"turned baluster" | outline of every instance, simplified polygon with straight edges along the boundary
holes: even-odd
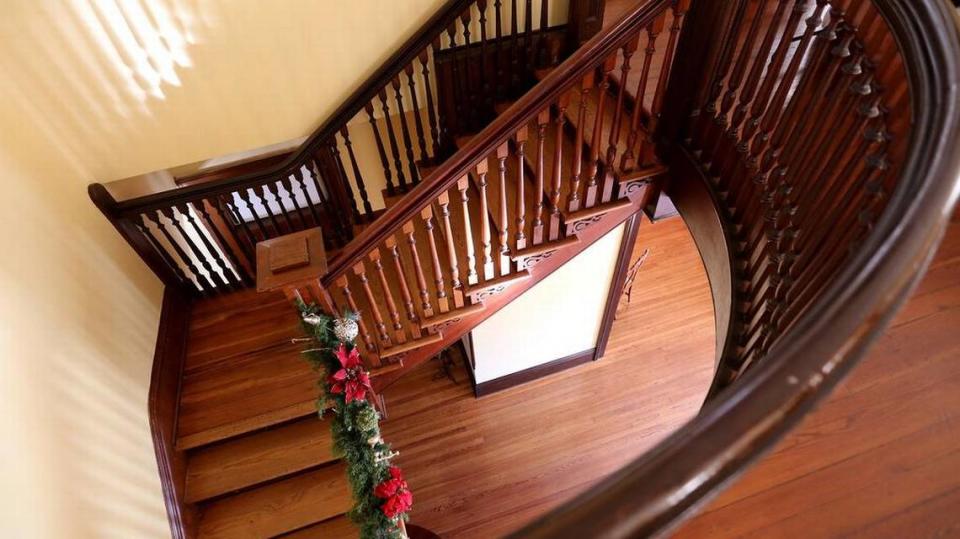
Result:
[[[467,284],[476,284],[478,281],[478,275],[476,269],[476,261],[474,241],[470,214],[469,199],[467,192],[469,187],[469,177],[465,175],[458,180],[457,186],[461,199],[463,216],[464,234],[465,249],[467,260]]]
[[[544,193],[545,159],[545,150],[546,128],[550,120],[550,110],[547,108],[540,112],[537,117],[537,151],[535,177],[536,184],[535,195],[535,204],[533,228],[533,244],[536,245],[543,243],[543,214],[545,191]]]
[[[689,7],[691,0],[677,0],[673,6],[673,23],[670,29],[669,37],[665,52],[663,63],[654,97],[648,131],[650,137],[656,134],[662,110],[666,87],[669,79],[674,54],[679,34],[685,14]],[[645,152],[642,158],[642,165],[656,163],[655,147],[652,143],[648,143],[645,148]]]
[[[480,42],[481,46],[480,57],[481,61],[480,72],[480,77],[482,81],[482,91],[485,98],[485,109],[492,112],[494,105],[494,96],[490,89],[490,76],[488,72],[487,54],[488,48],[487,49],[488,40],[486,24],[487,20],[486,16],[487,0],[477,0],[476,3],[479,14]]]
[[[455,53],[448,51],[450,71],[450,82],[453,94],[451,97],[455,113],[452,118],[447,119],[448,122],[452,121],[456,127],[456,132],[463,132],[467,124],[465,121],[464,100],[464,91],[461,84],[460,65]],[[450,51],[457,48],[457,36],[456,19],[454,19],[447,28],[446,31],[448,38]],[[444,116],[450,116],[445,113]]]
[[[399,281],[401,296],[404,306],[407,318],[410,323],[410,328],[413,334],[413,338],[417,339],[421,337],[419,322],[414,303],[407,280],[406,272],[401,258],[401,254],[396,239],[394,235],[390,235],[384,242],[394,262],[394,268]]]
[[[378,248],[374,248],[367,257],[371,260],[378,278],[387,306],[387,310],[391,320],[394,331],[394,339],[397,344],[403,344],[406,340],[406,336],[401,319],[401,316],[398,310],[381,262],[381,256]],[[366,285],[361,276],[361,281]]]
[[[229,252],[221,237],[219,246],[215,246],[208,236],[208,232],[218,230],[213,226],[203,226],[197,218],[196,204],[178,204],[174,206],[183,218],[185,224],[189,224],[194,231],[196,236],[200,238],[200,244],[196,244],[195,240],[186,235],[192,249],[203,256],[202,260],[206,268],[210,271],[225,285],[228,290],[234,290],[232,268],[237,268],[237,264],[228,262],[224,253]],[[207,215],[207,223],[209,223],[209,215]],[[241,270],[238,267],[238,274]],[[203,207],[202,203],[198,206]]]
[[[245,210],[250,213],[258,233],[253,236],[258,236],[257,241],[261,241],[269,238],[266,229],[257,209],[254,199],[255,195],[250,188],[237,191],[236,194],[240,202],[241,222],[248,224],[248,221],[242,219],[242,212]]]
[[[484,280],[489,280],[495,278],[495,272],[492,254],[490,222],[487,188],[488,163],[486,159],[482,159],[476,166],[476,170],[480,195],[481,237],[483,260],[483,268]]]
[[[509,145],[505,142],[497,148],[499,188],[500,199],[499,203],[500,215],[499,247],[500,253],[500,275],[503,276],[510,273],[510,261],[508,241],[509,236],[508,213],[506,187],[506,160],[509,154]]]
[[[539,65],[544,65],[548,62],[547,39],[546,31],[549,25],[548,10],[549,0],[541,0],[539,36],[537,46],[537,54]]]
[[[404,193],[407,192],[407,184],[403,169],[398,142],[392,125],[387,93],[385,89],[381,89],[378,95],[384,115],[384,119],[386,123],[386,131],[387,133],[395,168],[397,175],[400,192]]]
[[[395,196],[395,187],[393,182],[392,173],[381,135],[374,114],[373,101],[364,106],[365,107],[374,135],[379,156],[384,170],[384,174],[387,192],[389,196]]]
[[[300,223],[296,230],[304,230],[310,226],[306,217],[306,214],[297,202],[295,194],[292,185],[292,181],[289,175],[286,174],[281,176],[280,183],[287,196],[282,198],[280,190],[278,187],[278,198],[281,208],[285,209],[285,202],[289,202],[293,207],[294,211],[297,216]]]
[[[242,240],[242,247],[248,260],[252,260],[255,256],[255,247],[258,240],[251,229],[248,222],[243,218],[239,210],[233,202],[233,193],[225,195],[222,194],[217,196],[217,203],[220,209],[221,214],[226,210],[233,218],[224,220],[234,231],[235,236],[238,229],[241,233],[240,236]],[[233,222],[239,223],[239,225],[232,225]]]
[[[564,136],[564,126],[566,122],[566,110],[569,104],[569,93],[563,93],[557,103],[557,116],[555,120],[555,133],[553,164],[553,178],[550,198],[551,210],[551,215],[549,237],[551,241],[559,238],[560,226],[560,205],[562,173],[562,152]],[[579,140],[575,145],[582,144]]]
[[[165,220],[172,222],[172,220],[165,214],[163,210],[156,210],[156,213],[149,212],[142,215],[149,221],[153,223],[167,241],[172,248],[182,264],[174,264],[185,278],[193,282],[197,288],[202,294],[206,295],[213,291],[214,285],[208,276],[203,275],[196,263],[197,258],[188,255],[183,249],[181,245],[173,236],[168,229]],[[190,276],[182,271],[183,265],[190,271]]]
[[[202,286],[210,292],[214,292],[219,283],[215,279],[213,270],[205,256],[196,249],[188,235],[183,229],[175,211],[171,208],[170,210],[157,209],[159,228],[182,261],[187,264],[189,269],[195,277],[195,281],[199,286],[203,278]],[[178,242],[171,233],[164,219],[166,219],[184,242]],[[184,246],[189,252],[185,251]]]
[[[515,237],[517,251],[526,247],[525,224],[525,146],[528,135],[528,130],[527,126],[523,126],[517,131],[515,139],[517,150],[517,181],[516,218],[517,231]]]
[[[286,223],[286,232],[278,224],[282,221],[276,217],[284,215],[283,209],[281,206],[279,214],[273,210],[271,203],[276,203],[279,205],[278,199],[270,189],[269,184],[265,184],[261,187],[261,191],[258,195],[264,208],[265,208],[271,223],[274,227],[273,236],[279,236],[285,233],[294,232],[288,220]]]
[[[446,292],[444,276],[442,271],[439,253],[436,239],[434,233],[434,225],[432,208],[428,204],[421,212],[421,216],[423,220],[427,235],[430,253],[436,291],[438,306],[440,313],[445,313],[449,311],[449,301]]]
[[[346,275],[341,275],[336,281],[348,303],[350,310],[359,315],[358,322],[359,332],[368,352],[375,352],[377,349],[375,342],[371,333],[368,329],[361,312],[358,307],[349,285],[348,279]]]
[[[376,298],[373,293],[366,275],[366,270],[364,262],[362,260],[353,266],[354,273],[360,282],[372,314],[377,332],[381,342],[384,347],[390,347],[392,344],[386,325],[380,311]]]
[[[426,96],[428,117],[428,120],[432,141],[433,156],[424,155],[423,158],[430,157],[437,158],[440,153],[440,143],[439,128],[434,101],[432,85],[430,79],[430,72],[428,67],[430,58],[428,48],[425,48],[418,57],[422,68],[421,72],[424,83],[424,92]],[[435,52],[437,45],[432,45]]]
[[[568,200],[568,207],[571,212],[578,210],[580,207],[580,198],[579,194],[582,170],[583,152],[583,138],[585,126],[587,105],[589,100],[589,95],[593,86],[593,73],[592,71],[582,78],[581,84],[576,129],[573,160],[571,174],[571,190]]]
[[[367,221],[372,221],[374,216],[371,204],[369,200],[364,181],[361,174],[351,141],[349,135],[348,128],[345,124],[340,130],[340,134],[344,141],[354,178],[361,198],[364,211],[364,215]]]
[[[496,41],[495,54],[494,58],[496,71],[494,79],[495,85],[495,97],[498,99],[502,98],[506,93],[503,87],[503,81],[504,75],[502,45],[503,38],[502,15],[502,0],[494,0],[495,14],[495,31]]]
[[[636,96],[632,113],[630,128],[625,151],[621,159],[621,170],[625,172],[635,169],[637,155],[642,155],[642,146],[645,140],[645,136],[641,136],[641,118],[647,91],[652,60],[656,52],[656,41],[665,24],[666,11],[653,20],[646,28],[647,42],[641,73],[634,95]],[[641,148],[636,148],[639,142]]]
[[[419,294],[421,302],[421,308],[424,317],[432,317],[433,313],[428,286],[424,274],[415,236],[415,226],[413,221],[409,221],[403,225],[402,229],[407,238],[410,254],[412,261]]]
[[[206,199],[195,205],[199,209],[200,217],[214,236],[214,240],[222,253],[226,258],[229,265],[233,267],[234,272],[244,284],[248,285],[255,281],[255,266],[236,229],[224,215],[224,206],[221,199],[217,197],[212,199]]]
[[[532,0],[525,0],[525,6],[524,55],[526,59],[526,64],[525,68],[527,73],[532,73],[535,68],[535,56],[536,50],[532,43],[533,38],[532,15]]]
[[[478,118],[478,105],[477,101],[478,97],[477,86],[474,82],[473,69],[472,62],[467,54],[470,49],[471,41],[470,37],[471,13],[470,5],[461,14],[460,19],[463,30],[464,43],[463,50],[464,50],[462,70],[464,79],[463,83],[466,90],[466,97],[469,101],[469,110],[470,126],[476,125]]]
[[[597,201],[597,196],[599,176],[601,169],[600,152],[606,95],[610,84],[609,79],[610,73],[615,66],[616,56],[610,56],[604,61],[598,87],[598,100],[596,113],[590,145],[590,171],[586,194],[585,207],[593,207]]]
[[[297,184],[300,191],[304,199],[304,203],[311,217],[312,221],[314,227],[321,226],[321,222],[318,214],[309,194],[307,181],[303,166],[296,168],[293,174],[293,179]]]
[[[516,92],[519,90],[520,76],[520,70],[519,63],[520,55],[518,23],[518,15],[517,0],[511,0],[511,18],[510,23],[511,41],[510,52],[511,84],[511,92]]]
[[[194,289],[199,291],[204,294],[206,290],[199,290],[199,287],[194,283],[194,279],[186,274],[179,263],[175,260],[170,252],[160,243],[155,234],[154,230],[160,229],[157,222],[146,213],[140,215],[139,221],[135,219],[130,219],[136,229],[147,241],[153,250],[159,254],[165,265],[174,275],[176,282],[183,284],[191,283]]]
[[[440,211],[448,256],[448,260],[451,277],[451,285],[455,308],[460,308],[464,306],[463,295],[463,286],[460,279],[459,268],[459,263],[457,255],[455,238],[453,232],[450,216],[449,201],[449,194],[445,191],[438,196],[438,203]]]
[[[403,69],[407,76],[408,88],[411,98],[412,108],[411,112],[414,118],[415,131],[417,138],[420,160],[426,160],[429,156],[426,143],[425,134],[421,117],[416,88],[414,74],[414,63],[412,62]]]
[[[611,199],[613,182],[619,175],[615,167],[618,148],[620,141],[624,96],[631,66],[631,59],[639,44],[640,36],[638,32],[624,44],[621,49],[623,57],[620,74],[616,103],[608,137],[608,147],[605,162],[610,173],[605,177],[610,179],[609,183],[605,183],[602,199],[605,202]],[[607,191],[609,185],[610,192]]]
[[[400,77],[397,75],[392,82],[395,94],[395,101],[397,105],[397,120],[401,128],[401,134],[407,160],[408,169],[412,185],[416,185],[419,181],[419,175],[416,166],[409,129],[402,98]],[[416,109],[414,116],[418,118]]]

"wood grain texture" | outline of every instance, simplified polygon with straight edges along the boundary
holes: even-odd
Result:
[[[386,390],[392,416],[383,426],[384,435],[400,453],[395,462],[403,468],[416,498],[411,519],[445,537],[484,538],[500,536],[574,496],[644,451],[688,420],[698,410],[711,379],[714,354],[713,318],[709,287],[694,244],[680,219],[669,219],[653,225],[645,223],[640,229],[633,258],[649,247],[650,255],[637,277],[632,305],[614,322],[605,357],[597,361],[476,400],[466,382],[457,385],[444,378],[436,378],[432,369],[417,369]]]
[[[960,322],[960,224],[951,224],[946,238],[928,274],[866,360],[820,409],[811,415],[769,455],[679,531],[677,537],[795,537],[946,537],[960,534],[960,516],[956,511],[960,478],[960,362],[960,340],[956,339]]]
[[[359,532],[347,516],[340,516],[302,529],[292,533],[283,535],[281,539],[359,539]]]
[[[322,421],[313,416],[294,423],[263,432],[259,432],[220,444],[199,449],[191,453],[186,478],[187,502],[195,502],[217,496],[333,461],[332,444],[329,421]]]
[[[238,539],[270,537],[296,530],[345,513],[353,505],[347,482],[344,465],[337,464],[277,482],[213,502],[203,508],[203,518],[200,525],[200,536],[205,539],[220,538]]]
[[[292,337],[303,337],[296,312],[281,293],[257,293],[251,289],[233,294],[197,301],[192,312],[180,398],[177,446],[182,449],[196,447],[315,413],[316,375],[299,354],[300,347],[290,342]]]

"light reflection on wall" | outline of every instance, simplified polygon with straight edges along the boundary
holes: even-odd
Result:
[[[0,17],[0,168],[3,172],[4,209],[0,214],[0,229],[8,231],[0,259],[0,411],[0,538],[153,538],[170,536],[150,436],[146,399],[162,288],[85,196],[85,187],[126,150],[121,143],[151,128],[158,107],[166,103],[192,65],[191,53],[203,32],[197,7],[208,0],[186,5],[183,0],[8,0]]]

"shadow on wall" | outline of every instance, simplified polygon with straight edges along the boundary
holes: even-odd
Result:
[[[7,79],[8,90],[57,151],[64,153],[95,176],[108,172],[110,167],[101,164],[124,160],[117,155],[132,150],[123,143],[137,140],[149,126],[145,121],[153,117],[170,92],[182,86],[181,72],[192,65],[189,50],[195,43],[200,20],[210,21],[209,2],[201,2],[187,10],[180,0],[73,0],[66,2],[15,2],[0,24],[3,53],[0,59],[0,77]]]
[[[4,211],[0,213],[0,229],[5,231],[0,261],[0,421],[4,443],[0,455],[0,537],[149,538],[169,536],[150,435],[146,404],[162,287],[88,200],[85,187],[123,148],[118,144],[151,118],[154,110],[180,82],[180,72],[190,67],[189,52],[197,22],[173,1],[78,0],[67,2],[19,0],[4,6],[5,16],[0,21],[0,168],[3,172]]]

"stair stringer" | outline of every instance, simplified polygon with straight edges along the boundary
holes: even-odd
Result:
[[[408,353],[404,360],[403,368],[387,372],[374,378],[373,384],[377,392],[382,391],[398,380],[407,372],[428,360],[463,337],[467,333],[565,264],[581,252],[638,212],[643,210],[650,196],[655,190],[650,182],[646,182],[644,189],[636,189],[628,195],[629,205],[623,205],[603,214],[596,222],[576,233],[580,241],[559,249],[551,256],[542,260],[534,266],[527,269],[533,276],[507,288],[501,293],[487,297],[483,302],[484,308],[447,325],[443,328],[443,340],[417,349]]]

